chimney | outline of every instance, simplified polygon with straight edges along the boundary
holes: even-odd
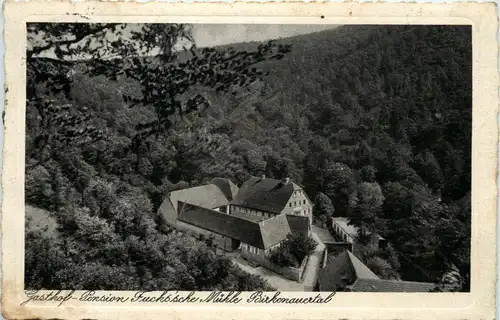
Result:
[[[282,179],[282,183],[283,185],[287,185],[288,184],[290,179],[287,177]]]

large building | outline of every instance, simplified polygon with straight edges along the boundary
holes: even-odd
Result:
[[[317,289],[320,291],[338,291],[361,292],[428,292],[436,289],[436,284],[423,282],[418,282],[394,280],[383,280],[374,273],[355,256],[350,251],[346,251],[337,256],[329,255],[326,267],[320,270]]]
[[[312,204],[302,188],[287,178],[282,180],[270,179],[264,177],[260,178],[254,177],[243,183],[236,196],[230,203],[230,212],[240,212],[264,219],[270,218],[280,214],[289,214],[310,217],[312,222]]]
[[[260,263],[265,263],[270,253],[282,243],[289,234],[300,233],[310,236],[312,219],[312,204],[301,187],[287,179],[279,180],[262,177],[258,178],[254,177],[248,180],[239,188],[228,179],[216,178],[206,185],[171,192],[170,196],[163,202],[159,209],[159,213],[168,224],[182,230],[187,230],[213,238],[217,246],[227,251],[241,250],[242,256]]]

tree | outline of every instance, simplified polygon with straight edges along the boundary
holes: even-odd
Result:
[[[383,231],[383,227],[381,221],[380,216],[385,199],[380,186],[376,183],[363,182],[359,185],[357,195],[357,203],[350,218],[349,223],[357,227],[359,233],[360,239],[364,239],[368,235]]]
[[[329,197],[328,197],[324,194],[321,192],[316,195],[314,203],[314,208],[313,212],[314,214],[314,218],[318,220],[321,224],[324,224],[328,219],[332,217],[335,211],[332,202]]]
[[[368,258],[367,264],[366,262],[367,267],[381,278],[384,279],[397,279],[399,278],[398,273],[394,271],[389,263],[385,260],[379,257],[373,257],[369,259]]]
[[[74,137],[89,143],[104,138],[104,133],[88,123],[88,116],[75,111],[67,105],[59,106],[51,97],[58,94],[64,94],[69,99],[72,77],[72,70],[67,68],[42,68],[36,59],[40,54],[52,50],[58,60],[65,61],[80,58],[87,59],[85,72],[94,75],[103,75],[112,80],[118,80],[122,75],[135,80],[142,85],[140,98],[128,96],[124,97],[128,103],[150,106],[154,111],[155,119],[138,125],[138,132],[133,138],[130,149],[137,153],[142,148],[145,138],[167,132],[175,120],[208,107],[210,103],[204,96],[199,94],[186,100],[183,95],[196,85],[218,91],[230,91],[236,88],[243,88],[263,78],[265,72],[250,67],[267,59],[282,59],[285,53],[291,51],[290,46],[276,45],[271,41],[259,46],[255,51],[238,51],[234,50],[220,51],[209,48],[198,50],[191,36],[189,26],[181,24],[146,24],[136,25],[136,30],[132,30],[129,38],[123,37],[123,30],[132,27],[125,24],[70,24],[30,23],[27,28],[30,46],[27,51],[28,62],[28,105],[38,109],[42,120],[40,136],[35,138],[36,154],[41,154],[50,143],[57,141],[68,144]],[[182,41],[187,41],[191,58],[184,62],[172,63],[178,53],[174,47]],[[151,63],[142,57],[155,49],[160,63]],[[48,82],[49,92],[40,92],[37,88],[38,84]],[[61,115],[61,109],[72,113],[67,115]],[[44,42],[36,41],[37,37],[43,37]],[[41,155],[37,164],[42,163],[44,159]],[[51,150],[57,150],[58,146],[53,146]]]
[[[316,247],[316,243],[311,237],[307,237],[300,233],[293,234],[289,234],[283,244],[284,247],[288,248],[289,252],[294,256],[299,265],[303,260],[303,259],[312,253]]]
[[[352,170],[350,167],[342,163],[335,162],[328,165],[323,173],[325,176],[325,194],[331,199],[333,199],[334,204],[337,214],[344,216],[348,215],[352,207],[352,203],[355,190],[355,182]]]
[[[417,155],[416,160],[416,165],[420,175],[429,185],[430,188],[434,190],[440,190],[443,185],[443,177],[441,169],[439,164],[436,158],[429,150],[426,150]]]
[[[384,185],[384,194],[385,198],[384,205],[384,211],[387,217],[393,219],[397,219],[406,218],[410,216],[412,212],[414,200],[414,195],[411,190],[403,186],[397,182],[390,182]]]
[[[373,166],[369,165],[362,167],[360,171],[360,175],[363,182],[375,182],[376,180],[376,176],[377,170]]]
[[[281,243],[280,247],[273,252],[270,257],[271,261],[279,266],[283,267],[292,266],[298,267],[306,257],[312,253],[316,247],[316,243],[311,237],[307,237],[300,233],[296,233],[294,234],[289,234],[285,240]]]
[[[443,213],[443,217],[439,220],[433,234],[439,239],[436,251],[438,258],[443,265],[447,267],[443,272],[448,272],[451,270],[458,274],[460,289],[462,291],[470,291],[470,252],[471,230],[470,225],[471,213],[471,199],[469,193],[455,205],[446,207]]]
[[[377,253],[377,255],[387,261],[391,266],[393,270],[398,271],[401,265],[400,264],[397,252],[391,244],[387,244],[386,247],[381,250]]]
[[[277,41],[272,51],[278,53],[280,44],[286,41],[308,49],[287,54],[287,63],[277,62],[271,53],[265,55],[265,63],[250,64],[259,50],[258,43],[236,44],[233,51],[225,46],[204,51],[196,48],[181,33],[182,25],[136,25],[136,30],[122,30],[109,24],[29,24],[29,32],[35,36],[28,49],[28,66],[26,154],[27,163],[26,202],[50,210],[57,219],[62,241],[51,247],[64,253],[60,277],[43,280],[55,284],[72,278],[88,285],[96,284],[84,280],[101,266],[116,266],[116,271],[105,267],[107,275],[123,274],[119,281],[133,280],[130,289],[197,288],[202,278],[215,288],[238,288],[241,279],[232,270],[222,281],[216,281],[197,267],[196,260],[214,275],[221,268],[187,235],[155,224],[154,213],[170,191],[204,183],[216,175],[225,176],[240,184],[251,175],[292,176],[312,196],[322,192],[334,205],[337,214],[372,224],[394,248],[398,254],[366,249],[366,259],[377,256],[385,260],[407,280],[432,281],[439,279],[453,264],[458,268],[464,291],[468,288],[470,269],[470,206],[464,198],[470,190],[470,162],[472,49],[469,27],[365,27],[347,26],[319,34]],[[113,233],[112,239],[103,248],[78,239],[75,213],[91,215],[94,229]],[[384,208],[374,216],[362,183],[382,185]],[[252,69],[269,71],[269,75],[220,87]],[[160,49],[155,33],[164,38],[165,50],[154,58],[139,43],[149,43]],[[98,43],[86,47],[86,40],[96,41],[113,32],[119,36],[106,38],[109,48]],[[39,283],[40,273],[33,272],[26,285]],[[89,127],[104,133],[93,141]],[[109,190],[94,187],[94,180],[109,185]],[[138,33],[139,41],[117,34]],[[28,262],[39,253],[27,248]],[[84,234],[78,230],[82,240],[100,233]],[[42,32],[50,41],[37,42]]]
[[[288,248],[283,249],[279,249],[274,251],[270,256],[270,261],[277,265],[278,266],[283,267],[294,266],[298,263],[297,262],[294,256],[289,252]]]

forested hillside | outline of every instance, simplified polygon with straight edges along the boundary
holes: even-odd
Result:
[[[379,233],[391,243],[390,252],[373,253],[367,248],[366,258],[387,277],[436,282],[453,264],[460,269],[464,282],[468,283],[470,244],[470,216],[472,73],[471,33],[469,27],[433,26],[343,26],[332,30],[279,40],[280,45],[291,45],[291,51],[278,59],[260,62],[256,67],[268,72],[264,79],[254,81],[248,88],[229,92],[192,87],[185,97],[200,95],[207,100],[206,107],[184,117],[176,117],[167,133],[148,136],[139,146],[133,142],[137,126],[148,122],[155,112],[150,105],[133,105],[129,102],[142,94],[137,82],[124,74],[114,80],[85,73],[86,63],[62,63],[56,60],[32,59],[37,68],[65,68],[73,79],[69,93],[53,97],[59,105],[69,104],[86,114],[91,126],[104,132],[105,139],[86,145],[68,145],[64,149],[53,150],[40,143],[40,133],[45,129],[35,108],[27,108],[26,159],[26,203],[39,208],[58,226],[47,230],[27,224],[26,251],[26,287],[64,286],[77,289],[102,287],[108,289],[218,288],[243,290],[265,287],[263,282],[230,267],[227,260],[216,256],[209,243],[171,230],[156,219],[155,212],[169,191],[206,182],[216,176],[228,177],[239,185],[253,174],[279,178],[287,176],[303,186],[316,204],[314,212],[318,221],[325,221],[329,215],[349,216],[361,230]],[[260,43],[234,44],[235,49],[255,49]],[[44,91],[50,83],[37,84],[37,90]],[[220,47],[218,51],[230,51],[230,47]]]

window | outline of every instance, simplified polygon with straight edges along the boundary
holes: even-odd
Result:
[[[289,206],[290,207],[292,207],[292,203],[290,201]]]
[[[303,204],[306,204],[306,200],[303,200]]]

